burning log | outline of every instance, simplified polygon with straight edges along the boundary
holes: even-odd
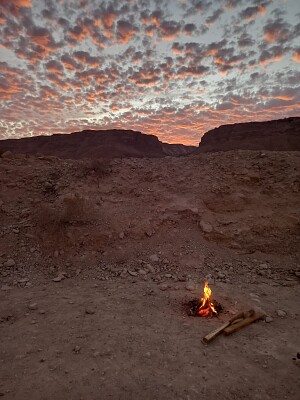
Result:
[[[197,299],[192,300],[188,304],[188,315],[190,316],[194,316],[209,317],[218,316],[218,315],[222,310],[222,305],[215,300],[212,300],[212,292],[208,285],[208,282],[205,282],[203,299],[202,297],[201,300]]]

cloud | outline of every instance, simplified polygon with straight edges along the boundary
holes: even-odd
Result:
[[[237,44],[238,42],[239,47],[249,47],[253,45],[254,44],[254,40],[252,38],[248,33],[244,32],[243,32],[238,39]]]
[[[195,31],[196,33],[197,28],[195,24],[193,23],[188,23],[183,26],[183,30],[184,34],[188,35],[192,35]]]
[[[116,32],[117,36],[117,40],[122,43],[127,43],[133,39],[136,34],[137,34],[138,30],[134,25],[127,21],[123,20],[119,20],[117,23],[117,27]]]
[[[300,48],[298,49],[296,49],[293,54],[293,60],[297,62],[300,62]]]
[[[32,7],[32,1],[30,0],[9,0],[8,5],[13,5],[19,7],[29,8]],[[5,6],[5,1],[3,2],[4,4]]]
[[[72,58],[69,54],[65,54],[61,56],[61,60],[65,68],[69,70],[77,70],[81,68],[82,68],[80,64],[75,61],[73,57]]]
[[[270,21],[265,25],[263,29],[266,41],[269,42],[273,42],[284,43],[288,41],[289,41],[291,32],[290,25],[281,18],[278,19],[274,21]]]
[[[258,59],[260,65],[265,65],[272,62],[277,62],[281,60],[286,51],[286,49],[278,45],[275,45],[268,49],[263,50],[261,54],[260,53],[259,61]]]
[[[220,8],[218,9],[216,9],[211,16],[209,16],[206,20],[206,24],[210,25],[217,21],[222,14],[224,13],[224,9]]]
[[[94,67],[99,66],[100,62],[99,58],[94,56],[91,56],[88,52],[82,51],[76,51],[74,52],[73,53],[73,57],[82,63],[87,64]]]
[[[56,60],[49,60],[45,65],[46,68],[48,72],[58,73],[56,74],[61,75],[62,75],[64,71],[63,65],[59,62]]]
[[[181,24],[175,21],[170,21],[162,21],[158,26],[158,28],[163,39],[168,40],[173,40],[179,35],[181,28]]]
[[[266,13],[266,9],[264,5],[260,4],[259,5],[250,7],[248,7],[240,12],[239,15],[239,17],[243,20],[250,20],[255,18],[259,15],[265,15]]]

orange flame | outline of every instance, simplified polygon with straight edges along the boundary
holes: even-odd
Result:
[[[201,305],[198,311],[198,315],[203,316],[208,316],[211,314],[218,314],[212,302],[211,301],[212,292],[208,285],[208,284],[207,280],[205,283],[204,290],[204,296],[201,300]]]

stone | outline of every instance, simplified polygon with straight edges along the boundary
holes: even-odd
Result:
[[[125,233],[123,232],[122,231],[119,235],[119,238],[122,239],[125,237]]]
[[[75,354],[79,354],[80,350],[81,352],[81,347],[77,345],[73,348],[73,353]]]
[[[92,308],[89,307],[85,309],[85,313],[89,315],[91,315],[95,314],[95,310]]]
[[[2,285],[1,288],[2,291],[7,291],[12,289],[12,287],[8,285]]]
[[[218,272],[217,276],[219,277],[217,278],[223,279],[227,276],[222,272]]]
[[[9,159],[13,158],[13,153],[10,151],[6,151],[2,153],[1,156],[3,158]]]
[[[203,232],[206,233],[211,233],[213,230],[213,228],[211,224],[202,220],[200,222],[200,226]]]
[[[165,277],[168,278],[172,278],[172,274],[167,273],[166,275],[165,273]]]
[[[287,314],[285,311],[281,310],[277,310],[276,312],[279,317],[285,317]]]
[[[149,257],[150,261],[154,262],[158,262],[159,261],[159,257],[155,254],[154,254]]]
[[[57,258],[59,257],[59,252],[60,251],[56,250],[54,252],[54,257]]]
[[[145,270],[141,269],[138,271],[140,275],[146,275],[147,273]]]
[[[136,277],[138,275],[137,272],[129,270],[128,271],[129,275]]]
[[[3,266],[6,267],[11,267],[15,266],[15,261],[12,259],[8,259],[7,261],[3,263]]]
[[[159,286],[160,290],[165,291],[168,289],[168,285],[166,284],[160,284]]]
[[[32,310],[36,310],[38,308],[38,304],[36,303],[30,303],[28,306],[29,309]]]
[[[267,323],[269,323],[273,321],[273,318],[269,316],[266,316],[265,321]]]
[[[21,284],[29,282],[29,278],[21,278],[20,280],[19,278],[17,282]]]
[[[195,289],[195,284],[193,282],[189,281],[188,281],[185,286],[186,290],[190,291],[194,291]]]
[[[52,279],[52,281],[57,282],[59,282],[63,280],[65,278],[60,275]]]
[[[147,264],[146,266],[149,272],[151,273],[155,273],[155,269],[151,264]]]
[[[258,267],[262,269],[267,269],[268,267],[269,266],[265,263],[261,264],[258,266]]]

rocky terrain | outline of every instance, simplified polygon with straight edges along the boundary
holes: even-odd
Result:
[[[49,136],[39,136],[17,139],[0,140],[0,154],[6,151],[11,151],[15,153],[49,155],[65,158],[77,159],[86,158],[112,158],[119,157],[123,158],[132,157],[163,157],[167,155],[181,156],[192,152],[196,147],[177,144],[172,144],[162,143],[156,136],[143,134],[140,132],[129,130],[113,130],[86,130],[69,134],[57,134]]]
[[[212,152],[238,150],[257,150],[280,151],[300,151],[300,118],[296,117],[283,119],[263,122],[255,122],[223,125],[207,132],[202,138],[197,152]]]
[[[0,159],[0,332],[0,394],[6,399],[176,399],[194,400],[204,397],[208,399],[299,399],[299,354],[300,210],[300,152],[246,151],[241,150],[218,153],[206,153],[180,157],[80,160],[59,159],[55,157],[4,153]],[[254,307],[265,311],[266,318],[228,337],[221,336],[207,346],[202,343],[202,337],[229,319],[234,313]],[[225,311],[217,318],[208,319],[187,316],[184,303],[201,296],[205,279]]]

